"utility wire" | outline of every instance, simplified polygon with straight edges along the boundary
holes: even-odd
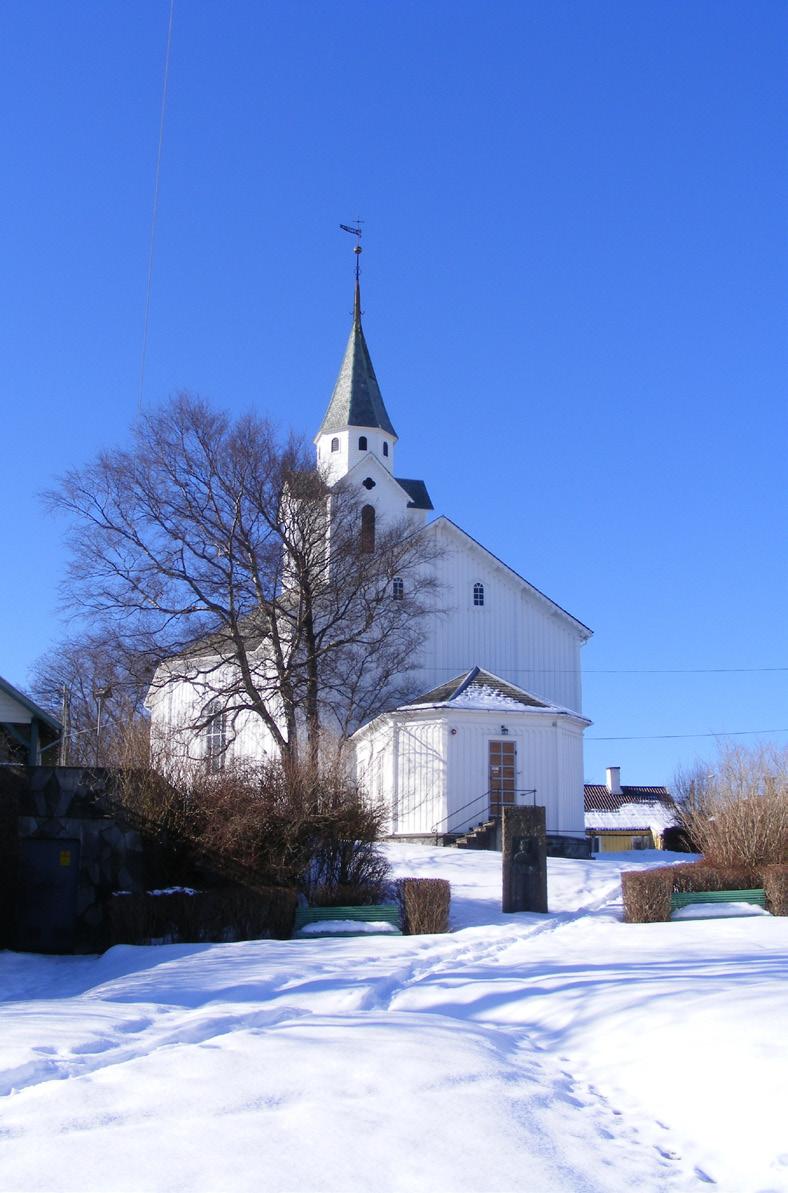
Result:
[[[788,729],[764,729],[760,730],[732,731],[724,731],[712,733],[678,734],[644,735],[640,736],[592,737],[586,737],[585,741],[603,741],[610,742],[679,739],[696,738],[715,738],[733,736],[788,733]]]
[[[161,104],[152,211],[150,228],[143,333],[140,366],[138,402],[138,414],[142,407],[148,339],[156,231],[159,201],[160,177],[167,99],[175,0],[170,0]]]

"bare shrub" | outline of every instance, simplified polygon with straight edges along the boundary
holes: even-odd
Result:
[[[788,916],[788,864],[774,864],[764,868],[762,877],[767,907],[771,914],[777,916]]]
[[[626,871],[621,874],[622,891],[624,910],[624,919],[626,923],[648,923],[669,921],[671,913],[671,896],[673,888],[672,866],[640,871]]]
[[[414,878],[399,879],[395,885],[396,899],[399,907],[403,932],[407,934],[425,934],[444,933],[449,931],[450,884],[447,880],[435,878]]]
[[[757,870],[760,866],[788,861],[788,748],[763,745],[751,748],[735,746],[723,748],[717,761],[705,776],[703,783],[690,791],[681,809],[682,821],[690,838],[697,843],[707,861],[715,866]]]
[[[248,875],[259,885],[298,887],[311,901],[325,905],[375,903],[381,898],[388,875],[388,863],[379,848],[385,817],[383,807],[368,802],[357,787],[338,770],[322,773],[309,766],[270,761],[262,764],[232,765],[213,775],[187,767],[179,775],[164,777],[149,768],[126,772],[121,779],[121,800],[126,808],[176,834],[206,856],[220,871],[233,878]]]

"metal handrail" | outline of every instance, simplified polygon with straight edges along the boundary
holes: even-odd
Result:
[[[444,831],[448,836],[452,831],[448,826],[449,821],[456,818],[461,813],[479,804],[484,806],[483,801],[487,801],[487,806],[490,810],[497,809],[496,814],[500,811],[501,807],[510,805],[504,805],[500,791],[493,792],[489,788],[486,792],[448,814],[434,825],[431,831],[436,838],[441,834],[441,826],[446,825]],[[517,789],[512,793],[515,798],[519,795],[530,795],[534,797],[534,806],[537,788],[531,789]],[[498,796],[497,800],[490,799],[494,795]]]

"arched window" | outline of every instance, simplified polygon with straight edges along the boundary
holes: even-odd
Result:
[[[204,729],[206,768],[209,774],[218,774],[224,769],[228,744],[227,733],[227,720],[226,713],[218,700],[213,700],[205,711],[209,718]]]
[[[359,436],[358,447],[360,451],[364,451],[368,450],[367,440],[367,436]]]
[[[383,453],[384,457],[388,457],[389,453],[389,446],[387,441],[383,441]]]
[[[334,452],[338,452],[340,447],[339,438],[334,436],[331,441],[331,445],[330,449],[332,453]]]
[[[373,506],[368,504],[362,507],[361,514],[361,551],[367,553],[373,553],[375,546],[375,510]]]
[[[395,577],[392,581],[392,598],[396,600],[404,600],[404,583],[401,577]]]
[[[473,602],[474,606],[484,606],[485,601],[484,586],[481,582],[475,582],[473,589]]]

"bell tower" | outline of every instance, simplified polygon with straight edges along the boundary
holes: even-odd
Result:
[[[392,476],[397,436],[385,407],[362,327],[359,259],[362,246],[358,242],[354,247],[356,267],[353,322],[337,380],[326,412],[315,439],[318,466],[324,469],[332,483],[348,473],[359,461],[372,454]],[[360,228],[344,228],[360,238]]]

